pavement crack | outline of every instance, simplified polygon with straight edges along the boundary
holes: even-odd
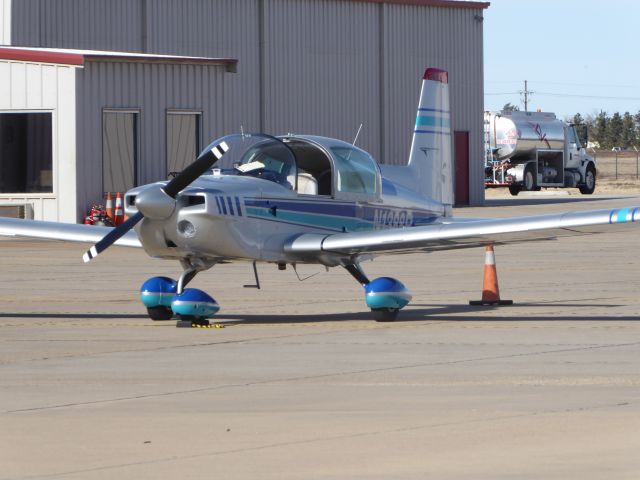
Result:
[[[625,407],[633,404],[631,402],[618,402],[605,404],[585,405],[562,409],[552,409],[504,415],[497,415],[486,417],[456,421],[432,423],[341,434],[319,436],[290,441],[269,443],[240,448],[234,448],[223,450],[217,450],[185,455],[174,455],[167,457],[141,461],[99,466],[95,467],[40,475],[34,475],[19,477],[23,480],[31,480],[71,475],[76,475],[115,470],[130,467],[164,464],[173,462],[220,456],[254,452],[259,451],[325,442],[354,439],[381,435],[400,434],[422,430],[455,426],[468,425],[546,415],[552,415],[572,413],[579,413],[615,407]]]
[[[619,348],[640,345],[640,341],[617,344],[608,344],[536,351],[499,355],[486,356],[435,362],[423,362],[394,366],[326,373],[315,375],[288,377],[277,379],[268,379],[250,382],[224,384],[183,390],[153,393],[87,401],[10,410],[5,410],[2,414],[14,414],[57,409],[96,405],[117,402],[180,395],[231,388],[240,388],[245,387],[332,378],[409,369],[450,365],[472,362],[488,361],[524,357],[612,348]]]

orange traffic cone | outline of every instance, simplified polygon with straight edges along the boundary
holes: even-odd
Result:
[[[124,219],[124,214],[122,198],[120,192],[117,192],[116,195],[115,207],[114,220],[114,224],[117,226],[123,223]]]
[[[497,305],[513,305],[513,300],[501,300],[499,292],[497,273],[495,261],[495,257],[493,245],[487,245],[485,253],[484,282],[482,294],[482,299],[478,301],[469,301],[469,305],[488,305],[492,306]]]
[[[107,192],[106,205],[106,214],[107,216],[115,226],[114,219],[113,201],[112,197],[111,192]]]

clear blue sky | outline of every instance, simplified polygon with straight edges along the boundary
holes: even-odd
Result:
[[[518,91],[524,90],[524,80],[528,80],[528,90],[533,91],[529,103],[529,110],[553,111],[561,118],[580,112],[583,116],[604,110],[611,114],[615,111],[637,113],[640,109],[640,0],[489,0],[491,5],[484,13],[484,52],[485,110],[498,110],[509,101],[523,109],[522,98]]]

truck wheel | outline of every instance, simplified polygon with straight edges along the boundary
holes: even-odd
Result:
[[[579,186],[579,191],[583,194],[591,194],[595,191],[596,181],[596,170],[592,163],[590,163],[586,170],[585,176],[585,180],[584,184]]]
[[[524,190],[529,191],[534,191],[536,188],[536,181],[534,167],[530,164],[526,166],[524,173],[522,185]]]
[[[517,185],[513,184],[508,186],[509,191],[511,195],[516,196],[518,195],[522,188],[521,185]]]

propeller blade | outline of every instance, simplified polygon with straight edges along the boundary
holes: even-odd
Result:
[[[138,212],[106,235],[86,252],[84,253],[83,258],[84,262],[86,263],[90,261],[114,243],[132,228],[141,220],[144,218],[143,213]]]
[[[208,170],[218,160],[230,149],[228,145],[224,140],[211,148],[202,154],[192,163],[183,170],[178,176],[173,179],[165,186],[161,189],[169,196],[176,199],[177,194],[189,185]]]

